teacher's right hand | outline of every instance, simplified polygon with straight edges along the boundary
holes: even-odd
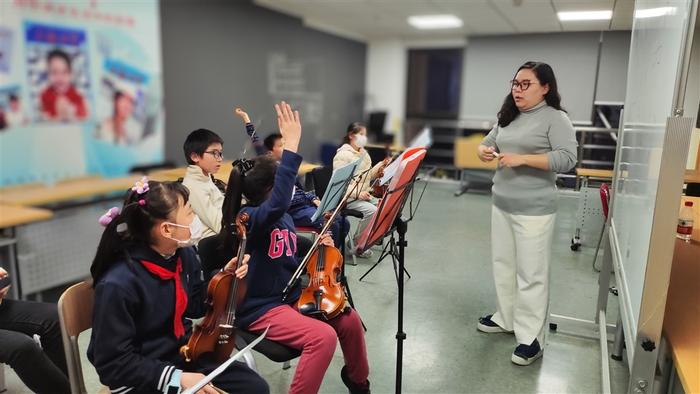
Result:
[[[495,149],[494,147],[490,147],[485,145],[479,145],[477,154],[478,154],[479,159],[483,162],[489,162],[495,159],[495,154],[494,156]]]

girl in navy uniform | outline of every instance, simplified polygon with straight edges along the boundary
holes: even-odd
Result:
[[[230,251],[235,241],[232,236],[233,222],[239,212],[246,212],[250,217],[247,223],[248,235],[248,250],[251,254],[250,267],[246,280],[248,289],[245,298],[237,311],[237,326],[253,332],[260,332],[269,326],[266,338],[302,351],[289,392],[306,394],[318,392],[339,340],[344,354],[345,364],[341,371],[341,378],[351,393],[369,393],[369,369],[363,329],[360,318],[356,311],[348,306],[338,317],[326,322],[302,315],[295,306],[300,294],[299,284],[292,290],[287,300],[283,301],[283,289],[298,266],[295,226],[288,212],[297,172],[302,159],[297,153],[301,135],[301,126],[298,112],[293,112],[288,104],[276,105],[279,129],[285,140],[285,149],[278,164],[275,159],[267,155],[257,157],[252,168],[242,176],[240,168],[236,168],[232,171],[224,201],[221,237],[221,252],[217,259],[222,265],[231,258]],[[321,242],[327,246],[333,246],[331,234],[324,234]],[[241,207],[241,195],[246,199],[247,205]]]
[[[179,353],[180,347],[186,343],[192,328],[188,318],[202,317],[205,312],[206,289],[199,261],[193,245],[201,235],[201,225],[188,203],[188,190],[178,182],[149,182],[144,179],[129,192],[121,212],[115,207],[100,219],[100,223],[106,226],[91,267],[95,293],[92,334],[87,357],[95,367],[101,382],[109,387],[113,393],[172,393],[194,385],[218,365],[204,358],[186,365]],[[242,363],[234,363],[230,368],[213,380],[213,384],[202,389],[198,393],[213,394],[217,392],[213,386],[230,393],[266,393],[270,390],[262,378]],[[235,273],[241,279],[247,272],[247,265],[243,264]],[[227,266],[235,268],[236,258],[227,261]]]

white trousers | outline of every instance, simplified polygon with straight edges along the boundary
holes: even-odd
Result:
[[[551,245],[556,214],[537,216],[518,215],[510,214],[493,205],[492,210],[491,237],[493,270],[497,299],[497,310],[491,319],[505,330],[514,331],[518,343],[529,345],[537,338],[541,346],[544,346],[544,328],[548,313],[549,295],[549,271],[551,256]]]
[[[353,236],[354,243],[357,243],[359,237],[377,210],[377,206],[368,201],[360,200],[348,200],[346,207],[350,209],[356,210],[362,213],[363,217],[360,221],[356,230]]]

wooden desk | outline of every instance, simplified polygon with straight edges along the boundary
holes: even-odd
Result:
[[[686,393],[700,393],[700,286],[700,243],[695,240],[687,243],[677,238],[675,248],[664,318],[663,333],[670,345],[674,365],[681,382]]]
[[[483,134],[475,134],[468,137],[459,137],[454,140],[454,167],[461,169],[497,170],[499,160],[495,159],[490,162],[482,162],[479,158],[477,152],[479,146],[484,136]]]
[[[141,178],[141,176],[133,175],[127,177],[107,179],[103,178],[88,178],[67,182],[63,182],[50,186],[47,185],[26,190],[18,189],[0,189],[0,203],[13,205],[34,206],[41,206],[76,200],[125,191]]]
[[[43,209],[8,205],[4,204],[0,204],[0,229],[10,228],[25,224],[51,219],[53,217],[53,213],[49,210]]]
[[[687,183],[700,183],[700,170],[685,170],[684,182]]]
[[[97,176],[89,176],[62,181],[53,185],[32,184],[24,186],[16,186],[5,188],[0,188],[0,203],[12,205],[31,206],[36,207],[100,196],[125,191],[134,185],[144,175],[131,175],[126,177],[114,178],[104,178]],[[148,175],[149,179],[160,181],[175,181],[185,175],[186,167],[154,171]],[[225,161],[215,177],[227,183],[232,167],[232,161]],[[304,175],[320,165],[306,162],[302,162],[299,171],[299,175]]]
[[[365,145],[365,148],[370,148],[385,149],[388,147],[393,153],[397,153],[405,150],[406,148],[402,146],[394,144],[388,145],[390,144],[387,144],[369,143]]]
[[[614,174],[613,170],[590,169],[586,168],[576,168],[576,175],[579,177],[586,177],[604,179],[612,179]],[[685,174],[684,179],[685,183],[700,183],[700,170],[685,170]]]
[[[589,178],[604,180],[612,180],[614,173],[612,170],[591,169],[587,168],[576,168],[576,177],[577,189],[587,187]]]
[[[0,247],[7,247],[9,260],[8,272],[12,281],[11,291],[15,299],[20,299],[22,295],[20,287],[20,271],[18,266],[17,251],[17,242],[15,236],[15,227],[39,221],[47,220],[53,217],[53,213],[49,210],[0,204],[0,230],[4,230],[5,235],[0,240]]]
[[[300,166],[298,171],[298,175],[301,176],[305,175],[310,172],[314,169],[322,166],[319,164],[314,163],[302,162]]]
[[[606,179],[612,179],[614,172],[611,170],[598,169],[580,168],[576,168],[576,175],[582,177],[586,177]]]
[[[149,179],[161,181],[174,181],[185,176],[186,171],[186,167],[178,167],[178,168],[154,171],[148,175]],[[217,179],[228,182],[232,168],[232,161],[223,161],[220,170],[213,176]],[[298,174],[302,176],[314,169],[322,165],[306,162],[302,162],[299,169]]]

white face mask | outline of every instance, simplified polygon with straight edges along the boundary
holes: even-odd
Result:
[[[178,248],[182,248],[197,245],[200,240],[202,239],[204,230],[204,226],[200,219],[195,215],[193,220],[189,226],[168,222],[166,224],[178,227],[184,228],[188,228],[190,232],[190,237],[186,240],[181,240],[171,237],[167,237],[177,242]]]
[[[366,146],[367,142],[367,135],[357,134],[355,135],[355,139],[354,141],[357,146],[361,148]]]

